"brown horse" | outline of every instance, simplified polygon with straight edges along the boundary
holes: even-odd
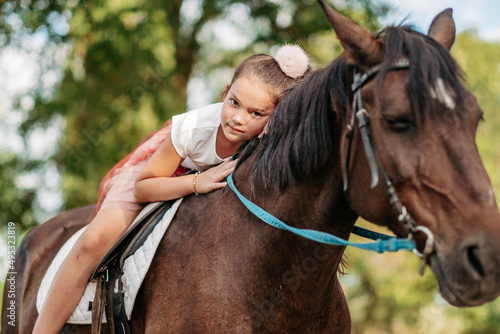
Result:
[[[426,36],[405,27],[388,27],[375,37],[319,0],[344,48],[343,54],[328,67],[314,72],[287,95],[271,119],[267,136],[249,142],[241,153],[239,165],[234,174],[235,184],[243,195],[273,215],[295,227],[320,230],[348,239],[358,216],[390,229],[398,236],[414,235],[421,252],[426,241],[425,235],[412,230],[403,209],[408,210],[417,227],[427,227],[434,237],[433,249],[425,259],[434,272],[444,299],[455,306],[475,306],[494,300],[500,292],[500,217],[490,182],[475,145],[475,134],[482,112],[472,94],[464,88],[459,69],[449,52],[456,35],[450,9],[436,17]],[[246,209],[229,188],[197,197],[186,197],[162,242],[137,298],[130,325],[133,333],[324,333],[350,333],[350,318],[348,308],[337,274],[345,247],[324,245],[266,225]],[[15,327],[8,325],[10,299],[4,295],[2,333],[30,333],[37,316],[35,305],[36,292],[45,271],[57,250],[69,235],[85,223],[93,208],[87,207],[63,213],[28,233],[20,246],[16,260]],[[65,325],[64,333],[89,333],[89,326]],[[355,71],[367,74],[353,93],[352,86]],[[387,195],[387,184],[396,191]]]

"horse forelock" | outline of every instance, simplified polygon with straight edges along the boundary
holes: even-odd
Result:
[[[428,116],[432,118],[438,116],[448,110],[453,110],[460,114],[466,111],[460,108],[463,104],[464,79],[462,71],[449,52],[435,40],[414,30],[407,26],[393,26],[382,30],[377,36],[384,41],[385,53],[377,83],[381,83],[391,70],[391,65],[403,55],[410,60],[410,66],[407,92],[411,101],[412,111],[418,119],[424,119]],[[443,104],[448,109],[437,106]]]

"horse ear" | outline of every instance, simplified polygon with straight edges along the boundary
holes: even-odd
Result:
[[[437,15],[434,19],[431,24],[428,32],[428,36],[434,39],[447,49],[450,50],[455,40],[456,29],[454,21],[452,15],[452,9],[448,8]]]
[[[362,67],[370,66],[381,62],[383,58],[383,44],[377,40],[367,31],[359,25],[351,20],[345,17],[335,10],[323,0],[318,0],[321,6],[341,43],[344,49],[342,56],[348,63]]]

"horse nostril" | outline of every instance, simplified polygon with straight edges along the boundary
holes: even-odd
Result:
[[[467,248],[467,257],[474,270],[483,278],[485,277],[485,272],[483,267],[479,258],[479,250],[477,246],[471,246]]]

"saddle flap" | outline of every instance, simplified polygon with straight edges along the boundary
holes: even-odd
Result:
[[[89,279],[94,282],[98,277],[104,273],[111,263],[119,256],[122,262],[125,257],[121,255],[128,249],[136,249],[141,246],[139,244],[135,247],[135,241],[140,240],[144,241],[147,237],[147,233],[141,238],[139,238],[145,230],[151,232],[155,225],[160,219],[163,213],[173,205],[174,201],[170,201],[166,202],[159,202],[151,203],[145,207],[127,230],[115,243],[101,260]],[[151,223],[156,223],[149,227],[148,227]]]

